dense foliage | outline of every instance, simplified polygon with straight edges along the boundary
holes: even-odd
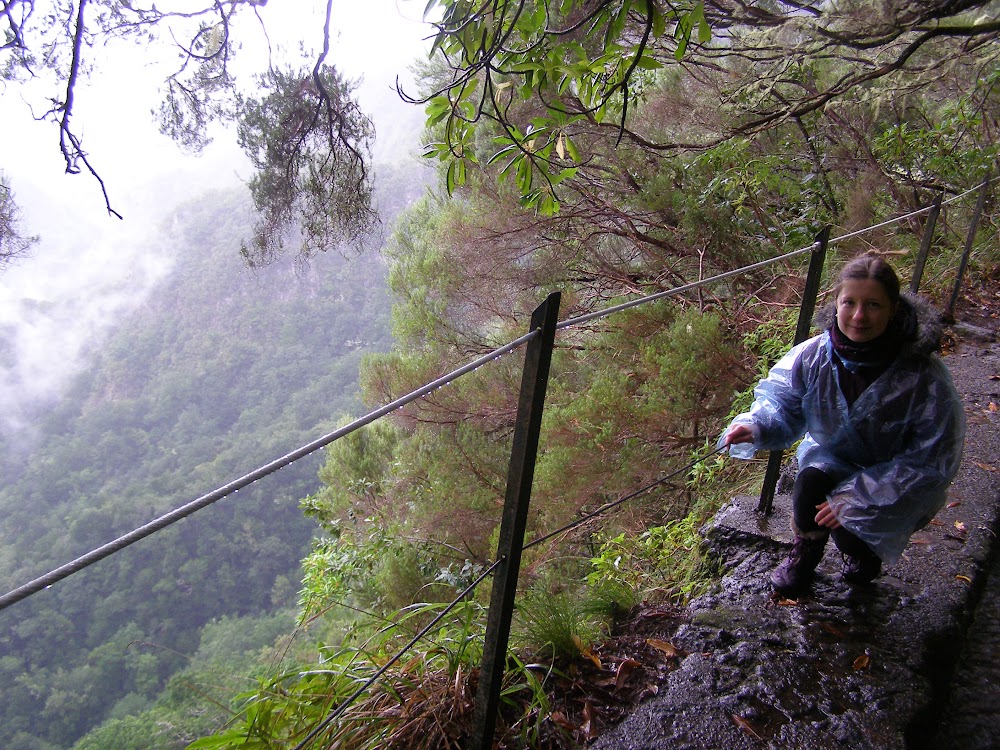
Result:
[[[431,3],[443,11],[436,58],[423,72],[430,156],[439,160],[442,189],[403,216],[388,247],[396,347],[365,359],[361,377],[369,403],[383,403],[522,333],[531,311],[551,290],[563,292],[563,320],[808,247],[826,225],[835,238],[880,225],[834,244],[827,267],[871,246],[892,254],[906,281],[925,223],[924,214],[893,222],[938,196],[957,197],[979,184],[995,161],[998,108],[994,6],[966,4],[673,4],[655,2],[467,3]],[[550,531],[614,498],[670,474],[672,479],[607,517],[584,524],[525,554],[520,620],[542,636],[526,646],[532,658],[544,653],[549,671],[513,667],[501,727],[510,746],[575,747],[583,741],[584,710],[558,724],[543,684],[570,660],[589,659],[582,603],[593,598],[621,608],[646,598],[680,600],[703,589],[706,568],[695,541],[699,524],[733,488],[755,480],[717,459],[684,470],[693,456],[705,455],[758,373],[790,344],[806,263],[803,258],[757,268],[734,278],[563,330],[557,334],[528,534]],[[332,446],[321,475],[326,484],[305,503],[328,532],[310,554],[304,603],[314,624],[343,605],[372,607],[376,617],[403,617],[394,607],[455,593],[491,560],[495,546],[516,404],[519,357],[508,356],[410,405],[366,436]],[[467,732],[471,660],[439,663],[465,625],[452,622],[365,696],[342,720],[323,727],[326,739],[351,737],[355,747],[422,747],[421,738],[403,730],[425,719],[419,696],[439,695],[431,685],[448,685],[436,725],[456,747]],[[232,728],[198,747],[237,747],[247,737],[267,748],[297,742],[347,694],[342,682],[386,660],[385,629],[375,620],[356,640],[382,635],[369,653],[333,650],[322,673],[290,670],[240,704]],[[940,301],[952,281],[975,198],[967,194],[942,213],[921,290]],[[986,238],[998,219],[990,202],[969,264],[973,281],[995,277],[998,257]],[[330,700],[317,712],[317,691]]]
[[[835,237],[927,206],[939,191],[954,197],[979,183],[996,157],[997,67],[992,6],[963,4],[731,6],[723,3],[668,6],[659,2],[468,3],[451,0],[433,4],[444,10],[437,59],[426,67],[420,99],[427,102],[429,155],[440,158],[442,190],[413,206],[398,223],[386,252],[396,346],[363,359],[361,372],[366,402],[381,405],[522,333],[531,311],[550,290],[563,292],[563,319],[666,290],[806,246],[828,224]],[[661,477],[672,477],[612,515],[593,520],[527,551],[518,650],[538,659],[527,666],[513,655],[502,729],[513,744],[552,747],[579,745],[583,715],[554,720],[546,687],[572,660],[589,660],[610,614],[646,599],[682,600],[702,589],[709,568],[697,548],[697,527],[731,488],[754,480],[717,460],[688,463],[709,451],[733,406],[771,358],[787,346],[805,264],[803,259],[762,267],[732,279],[559,331],[550,384],[528,533],[543,533]],[[231,701],[232,721],[195,747],[282,747],[299,742],[448,600],[481,572],[493,556],[515,411],[521,355],[512,355],[450,384],[330,448],[320,474],[324,486],[295,496],[323,528],[305,560],[298,622],[318,641]],[[479,590],[429,637],[429,641],[322,732],[355,747],[420,747],[460,741],[467,732],[485,591]],[[974,198],[946,207],[923,289],[939,297],[953,274]],[[894,254],[905,276],[925,222],[915,216],[845,240],[835,247],[829,264],[871,245]],[[206,404],[226,406],[226,391],[206,389],[209,399],[170,413],[261,429],[256,415],[208,412]],[[973,280],[996,271],[996,251],[980,240],[969,264]],[[64,540],[57,533],[21,513],[17,522],[51,547]],[[75,626],[52,613],[34,624],[44,636]],[[254,564],[228,539],[218,541],[227,564]],[[129,377],[100,380],[97,394],[128,393]],[[156,592],[183,613],[184,602],[169,577]],[[72,455],[58,455],[33,471],[73,469]],[[81,538],[110,519],[97,515],[71,527]],[[63,693],[53,693],[53,718],[64,716]],[[125,423],[142,432],[145,423],[124,409]],[[258,397],[282,390],[277,375]],[[984,225],[995,227],[995,206],[988,205]],[[270,317],[261,310],[252,331]],[[35,700],[27,686],[18,699]]]
[[[656,0],[467,3],[463,0],[435,0],[428,5],[436,21],[440,69],[417,101],[426,102],[429,125],[443,124],[427,152],[447,163],[446,183],[450,191],[480,165],[495,165],[512,183],[521,203],[548,214],[558,210],[564,195],[589,194],[638,162],[661,162],[683,152],[701,152],[728,143],[758,142],[772,157],[785,150],[784,140],[798,152],[800,175],[810,174],[827,209],[836,213],[836,194],[823,178],[851,150],[870,166],[889,166],[870,145],[866,128],[918,123],[932,128],[937,118],[926,110],[971,91],[975,111],[992,96],[991,71],[995,70],[995,39],[1000,27],[995,5],[985,0],[923,0],[902,4],[786,2],[744,4],[713,0],[669,3]],[[947,175],[907,169],[887,176],[914,188],[955,186]],[[604,143],[612,140],[637,156],[603,171]],[[633,172],[634,181],[620,174],[631,194],[643,192],[644,179]],[[967,136],[969,144],[989,145],[981,133]],[[960,83],[987,79],[973,89]]]
[[[70,393],[37,427],[35,450],[19,456],[0,481],[0,579],[7,591],[313,440],[359,409],[356,375],[363,352],[388,346],[388,311],[382,264],[376,257],[330,254],[304,266],[285,262],[251,272],[242,267],[238,251],[248,207],[234,195],[216,193],[181,207],[164,225],[174,270],[133,315],[122,321]],[[65,747],[108,716],[123,717],[150,705],[175,671],[194,657],[200,670],[210,669],[195,652],[206,647],[201,627],[218,619],[284,611],[295,605],[300,565],[314,527],[300,512],[297,500],[313,489],[318,455],[269,477],[29,599],[0,612],[0,745],[13,748]],[[190,728],[161,731],[164,747],[174,747]],[[175,702],[190,689],[174,682]],[[273,627],[254,647],[274,641]],[[22,442],[33,436],[23,433],[8,440]],[[125,748],[115,740],[104,747]]]

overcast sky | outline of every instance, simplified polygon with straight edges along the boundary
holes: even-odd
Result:
[[[241,184],[251,173],[231,134],[221,133],[199,158],[184,155],[173,142],[158,133],[150,112],[159,105],[154,85],[164,77],[155,55],[130,43],[99,51],[109,62],[98,61],[99,75],[77,89],[74,120],[92,164],[105,182],[113,208],[124,216],[123,222],[108,216],[99,184],[88,174],[66,175],[55,126],[33,121],[30,103],[40,106],[49,89],[36,90],[29,102],[22,87],[0,88],[0,121],[5,131],[0,148],[0,170],[8,176],[21,209],[26,231],[41,236],[29,259],[0,272],[0,419],[16,419],[19,404],[44,393],[57,393],[75,371],[78,354],[142,296],[169,267],[169,251],[156,227],[177,201],[220,186]],[[350,77],[363,79],[358,99],[375,121],[377,132],[392,133],[398,141],[398,122],[414,122],[414,107],[400,102],[394,91],[396,75],[406,81],[410,64],[426,53],[431,28],[421,22],[425,0],[334,0],[332,23],[335,32],[328,59]],[[299,40],[315,51],[322,43],[323,0],[273,0],[260,10],[272,48],[296,49]],[[237,60],[238,72],[262,71],[267,61],[263,35],[252,24],[244,29],[245,47]],[[418,149],[419,127],[413,127],[413,151]],[[174,53],[164,49],[159,59],[169,62]]]

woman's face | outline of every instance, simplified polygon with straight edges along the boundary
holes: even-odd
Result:
[[[872,279],[850,279],[843,282],[837,298],[837,321],[839,329],[854,343],[864,343],[872,340],[884,333],[895,312],[895,308],[881,283]]]

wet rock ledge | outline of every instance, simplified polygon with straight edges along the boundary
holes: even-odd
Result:
[[[840,580],[840,556],[830,543],[810,595],[794,602],[773,596],[766,578],[790,546],[786,496],[775,497],[775,512],[765,519],[756,512],[757,497],[737,497],[703,531],[706,543],[722,561],[726,572],[715,591],[692,602],[689,620],[671,640],[686,655],[650,700],[591,746],[603,750],[787,748],[874,750],[973,747],[947,732],[949,699],[963,676],[955,670],[995,555],[1000,494],[1000,417],[989,405],[1000,403],[1000,358],[997,345],[968,340],[945,359],[965,400],[969,424],[963,467],[951,490],[949,506],[914,537],[902,560],[889,568],[870,586],[852,587]]]

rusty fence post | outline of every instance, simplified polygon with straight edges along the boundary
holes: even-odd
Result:
[[[529,330],[541,329],[541,335],[531,340],[526,350],[497,554],[498,566],[494,576],[478,687],[474,712],[474,734],[470,748],[474,750],[491,750],[504,671],[536,456],[549,369],[557,323],[560,294],[554,292],[533,312]]]
[[[805,286],[794,337],[793,346],[805,341],[808,337],[819,291],[831,227],[825,227],[817,236],[816,241],[817,247],[810,257]],[[770,514],[782,463],[783,451],[770,451],[757,511],[766,514]]]
[[[988,170],[981,187],[977,203],[971,222],[951,298],[945,312],[946,320],[954,321],[954,309],[958,298],[964,275],[977,231],[979,222],[985,202],[991,178],[992,170]]]
[[[936,227],[936,222],[942,205],[943,193],[939,191],[932,205],[924,230],[919,251],[913,269],[909,290],[911,294],[917,294],[929,252],[933,234]]]

